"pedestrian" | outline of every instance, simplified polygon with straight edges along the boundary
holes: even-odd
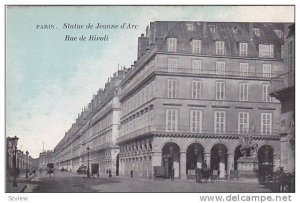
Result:
[[[110,179],[112,177],[112,173],[110,168],[108,172],[109,172],[109,177]]]
[[[131,170],[130,172],[131,180],[133,177],[133,170]]]
[[[174,181],[175,171],[175,169],[173,167],[171,170],[171,181]]]

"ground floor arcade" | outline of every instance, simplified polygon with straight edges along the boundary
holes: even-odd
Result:
[[[196,167],[201,168],[203,164],[207,165],[210,169],[215,171],[220,179],[227,179],[237,171],[237,161],[242,155],[240,151],[241,143],[239,139],[235,137],[224,137],[212,138],[195,137],[197,136],[191,137],[154,136],[121,144],[120,143],[119,166],[120,175],[130,176],[130,171],[133,171],[134,177],[153,178],[154,172],[153,168],[156,166],[163,166],[165,177],[168,178],[171,171],[173,168],[175,178],[185,179],[194,175]],[[254,142],[258,145],[258,149],[257,156],[259,164],[258,173],[263,176],[272,171],[277,170],[280,165],[280,142],[278,137],[265,137],[263,138],[254,138]]]

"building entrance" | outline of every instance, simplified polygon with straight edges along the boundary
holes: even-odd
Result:
[[[227,164],[227,147],[223,144],[217,144],[213,146],[211,150],[211,165],[210,167],[213,172],[215,175],[218,174],[219,178],[224,179],[222,178],[226,178]]]
[[[164,168],[164,177],[166,178],[170,178],[171,176],[172,169],[174,169],[174,177],[179,177],[180,172],[179,174],[180,167],[179,169],[180,161],[180,150],[179,146],[175,143],[171,142],[165,144],[162,150],[162,165]]]

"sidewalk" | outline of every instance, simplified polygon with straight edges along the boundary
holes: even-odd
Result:
[[[26,175],[25,174],[21,174],[17,179],[17,187],[13,187],[13,183],[11,178],[8,178],[6,182],[6,188],[5,192],[8,193],[20,193],[24,192],[25,188],[26,190],[27,184],[25,181],[27,181],[32,180],[35,176],[33,174],[28,177],[30,178],[26,178]]]

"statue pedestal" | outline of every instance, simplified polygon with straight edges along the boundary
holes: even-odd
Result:
[[[238,179],[239,181],[248,182],[255,182],[255,183],[259,182],[258,175],[258,161],[257,157],[241,157],[237,160],[238,166]]]

